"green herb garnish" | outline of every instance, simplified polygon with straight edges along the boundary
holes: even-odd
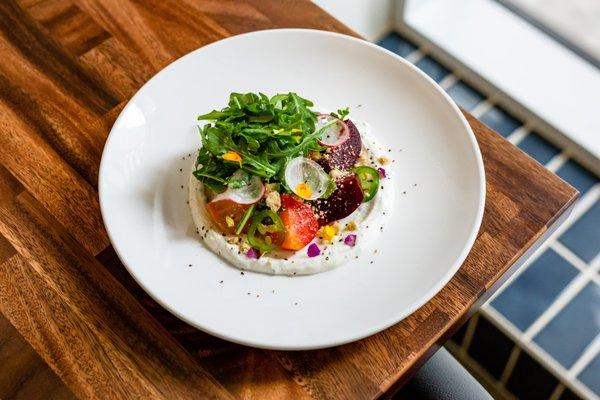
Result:
[[[258,176],[269,182],[281,182],[280,178],[287,161],[298,156],[307,156],[309,152],[322,152],[326,150],[317,143],[326,126],[315,131],[316,113],[309,108],[314,105],[311,101],[303,98],[294,93],[278,94],[270,98],[261,93],[231,93],[228,106],[199,116],[198,120],[209,121],[209,123],[199,128],[202,144],[197,157],[197,168],[193,175],[216,193],[222,192],[228,184],[233,188],[244,186],[244,178],[239,178],[232,182],[230,178],[236,170],[241,169],[250,175]],[[348,114],[348,109],[338,110],[338,115],[342,118]]]

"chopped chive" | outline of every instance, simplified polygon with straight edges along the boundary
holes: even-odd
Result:
[[[235,232],[238,236],[242,231],[253,212],[256,204],[252,204],[246,211]]]

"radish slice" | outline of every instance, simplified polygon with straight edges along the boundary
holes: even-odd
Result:
[[[239,204],[253,204],[258,202],[263,196],[265,192],[265,187],[260,178],[256,176],[251,176],[242,170],[238,170],[230,177],[228,186],[226,191],[216,196],[212,201],[215,201],[227,199]]]
[[[319,144],[326,147],[336,147],[344,143],[350,136],[348,126],[340,119],[327,114],[320,114],[317,116],[316,131],[328,125],[318,141]]]
[[[286,166],[284,175],[286,183],[291,190],[297,195],[303,199],[308,200],[315,200],[321,197],[326,193],[330,180],[329,176],[317,162],[304,157],[298,157],[289,161]]]

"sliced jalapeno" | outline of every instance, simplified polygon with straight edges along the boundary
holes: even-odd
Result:
[[[373,168],[366,166],[361,166],[353,168],[352,172],[354,172],[359,180],[364,195],[363,202],[368,202],[374,198],[379,188],[379,184],[380,180],[378,171]]]
[[[265,210],[253,216],[253,221],[248,231],[247,236],[249,244],[253,247],[263,252],[267,252],[279,247],[283,243],[285,236],[285,230],[283,222],[278,215],[270,210]]]

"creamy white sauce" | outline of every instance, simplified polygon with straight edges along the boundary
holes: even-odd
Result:
[[[362,250],[374,242],[381,231],[391,212],[393,199],[393,190],[386,188],[394,184],[390,176],[379,181],[384,190],[380,188],[375,198],[368,203],[364,203],[348,217],[338,221],[340,229],[339,234],[335,236],[331,244],[327,244],[316,237],[311,243],[317,243],[322,253],[315,257],[307,257],[307,247],[294,252],[281,250],[268,253],[257,259],[248,258],[244,252],[240,252],[240,245],[226,242],[234,235],[224,236],[215,229],[205,208],[206,200],[203,184],[190,173],[189,196],[189,202],[193,219],[202,240],[210,249],[240,269],[270,274],[291,275],[311,274],[328,270],[340,265],[352,258],[358,257]],[[385,155],[384,150],[371,136],[369,124],[352,120],[361,134],[363,146],[366,152],[367,160],[371,158],[376,159]],[[345,245],[343,239],[351,233],[357,236],[355,247]],[[344,230],[345,223],[353,221],[357,224],[357,229],[353,232]]]

